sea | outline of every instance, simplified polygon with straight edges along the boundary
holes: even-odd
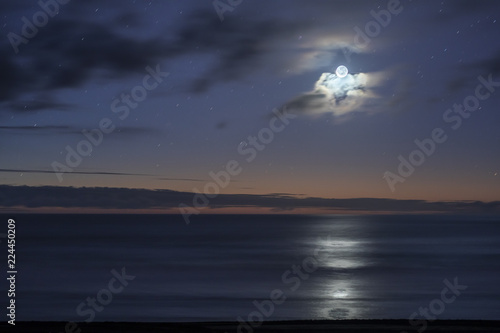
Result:
[[[15,259],[16,263],[15,289],[16,321],[127,321],[150,322],[243,321],[317,319],[477,319],[500,320],[500,218],[495,216],[405,215],[374,216],[366,215],[206,215],[193,216],[189,225],[178,215],[56,215],[2,214],[4,230],[0,230],[0,247],[4,253],[3,271],[7,272],[7,219],[14,218],[16,227]],[[8,305],[6,294],[10,282],[3,278],[2,290],[4,307]]]

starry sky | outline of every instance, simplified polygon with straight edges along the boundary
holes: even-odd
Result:
[[[195,194],[209,193],[204,206],[211,212],[461,211],[500,210],[500,114],[498,108],[500,97],[500,3],[496,1],[301,1],[297,0],[253,1],[113,1],[45,0],[1,2],[0,86],[0,208],[5,211],[128,211],[177,213],[179,205],[194,206]],[[335,74],[341,64],[349,69],[346,76]]]

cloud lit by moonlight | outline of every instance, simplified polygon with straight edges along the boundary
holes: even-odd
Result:
[[[371,90],[377,85],[380,80],[380,75],[376,73],[349,73],[348,68],[342,65],[336,68],[334,73],[326,72],[322,74],[316,82],[312,91],[304,93],[290,100],[286,105],[287,109],[291,112],[301,114],[316,115],[329,113],[336,117],[340,117],[345,116],[353,112],[366,112],[373,110],[374,102],[379,97]]]

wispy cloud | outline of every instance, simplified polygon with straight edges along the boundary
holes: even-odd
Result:
[[[153,175],[146,174],[130,173],[111,172],[97,171],[74,171],[73,174],[95,175],[126,176],[155,176]],[[51,170],[35,169],[0,169],[0,172],[11,173],[39,173],[37,174],[55,173],[55,172]]]
[[[9,104],[7,106],[10,110],[20,112],[34,112],[44,110],[66,110],[73,109],[74,105],[67,103],[61,103],[55,102],[48,100],[31,100],[22,102],[17,101]]]
[[[157,178],[158,180],[171,181],[180,181],[197,182],[207,182],[207,179],[203,179],[185,178],[169,178],[163,177],[161,178]]]
[[[32,126],[0,126],[0,134],[3,132],[25,134],[59,134],[63,133],[68,134],[75,134],[82,135],[82,131],[84,128],[73,126],[66,126],[44,125],[38,126],[37,124]],[[161,134],[161,132],[157,129],[145,127],[138,127],[122,126],[116,128],[114,132],[118,134],[131,136],[135,135],[152,134]]]
[[[117,172],[95,171],[73,171],[72,174],[93,175],[119,176],[129,176],[152,177],[157,177],[156,179],[164,181],[172,181],[195,182],[207,182],[207,179],[186,178],[166,177],[158,177],[158,175],[151,174],[131,173]],[[46,174],[54,174],[54,170],[34,169],[11,169],[1,168],[0,173],[23,173]]]

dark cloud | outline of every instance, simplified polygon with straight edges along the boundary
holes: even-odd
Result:
[[[18,65],[14,63],[13,58],[13,51],[9,49],[10,45],[4,44],[0,44],[0,71],[3,75],[0,75],[0,103],[11,99],[17,96],[24,89],[26,85],[24,81],[25,77],[24,72],[20,69]]]
[[[39,72],[44,73],[51,71],[50,79],[46,83],[46,88],[59,88],[78,87],[87,80],[94,71],[100,70],[107,71],[108,77],[119,78],[135,72],[143,73],[146,66],[153,65],[159,61],[162,55],[161,43],[158,39],[141,40],[121,35],[115,32],[108,26],[86,22],[79,22],[58,20],[54,22],[41,31],[40,35],[27,45],[37,52],[33,67]]]
[[[188,24],[181,28],[174,42],[178,47],[178,53],[187,51],[192,52],[216,54],[217,60],[214,65],[190,84],[190,91],[194,93],[203,93],[216,83],[237,80],[257,71],[261,66],[263,56],[273,51],[269,47],[271,41],[285,38],[306,27],[305,23],[299,21],[291,22],[282,21],[278,23],[273,21],[252,21],[230,18],[222,22],[209,10],[195,12],[189,20],[187,20]]]
[[[37,187],[0,185],[0,202],[3,207],[23,206],[28,207],[51,207],[86,208],[90,207],[110,209],[176,208],[181,203],[192,204],[194,193],[168,190],[158,190],[94,187],[82,188],[45,186]],[[462,201],[438,202],[432,202],[421,200],[406,200],[367,198],[345,199],[334,199],[311,197],[299,198],[285,194],[256,195],[246,194],[221,194],[209,201],[209,207],[214,208],[241,207],[259,207],[268,208],[274,211],[287,211],[299,208],[309,208],[328,209],[332,211],[344,210],[363,212],[428,212],[467,213],[500,213],[500,202]]]
[[[107,78],[117,78],[126,76],[132,73],[142,73],[147,65],[153,66],[158,63],[162,55],[161,44],[156,40],[139,40],[119,35],[106,26],[87,22],[79,22],[53,19],[27,44],[19,45],[20,51],[17,56],[8,44],[2,44],[0,51],[0,69],[2,73],[0,80],[0,102],[11,102],[6,106],[13,111],[30,111],[65,108],[69,106],[64,104],[42,101],[25,101],[24,95],[32,93],[42,93],[48,96],[56,89],[80,87],[98,72],[105,73]]]
[[[462,65],[460,69],[463,70],[469,70],[483,75],[483,76],[491,74],[495,77],[500,77],[500,50],[497,53],[490,57],[479,61]]]
[[[283,198],[296,198],[301,196],[305,196],[305,194],[301,194],[287,193],[271,193],[267,195],[270,196],[275,196]]]
[[[454,93],[466,90],[472,91],[478,85],[477,77],[482,76],[486,79],[491,73],[493,81],[497,82],[500,78],[500,52],[498,52],[490,57],[478,61],[461,64],[456,67],[456,73],[461,73],[448,80],[446,85],[448,92]]]
[[[195,11],[175,30],[158,32],[153,36],[126,35],[118,31],[125,22],[131,22],[132,26],[139,25],[140,18],[135,14],[125,11],[106,24],[82,20],[65,18],[65,10],[53,18],[26,44],[19,44],[19,53],[15,54],[10,43],[0,43],[0,102],[9,102],[6,107],[13,111],[29,111],[59,109],[68,106],[60,103],[25,102],[26,96],[33,93],[43,93],[49,96],[55,90],[65,88],[79,88],[90,80],[100,76],[109,79],[122,78],[134,73],[143,73],[146,66],[154,66],[160,62],[189,54],[212,54],[218,59],[205,71],[188,83],[190,91],[197,93],[204,92],[217,82],[236,80],[255,71],[259,64],[260,56],[268,51],[265,46],[270,40],[289,34],[302,27],[295,21],[293,25],[268,21],[258,22],[241,22],[230,19],[221,22],[214,13],[212,6],[208,6],[204,11]]]
[[[329,108],[330,104],[326,94],[322,93],[314,92],[305,93],[298,96],[286,103],[286,107],[291,110],[299,110],[299,113],[303,112],[304,113],[311,112],[322,111]]]

